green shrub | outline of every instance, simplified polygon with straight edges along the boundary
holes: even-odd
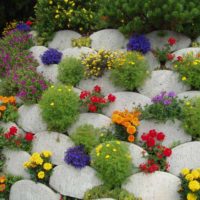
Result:
[[[148,75],[148,70],[147,72],[148,67],[146,66],[148,66],[147,62],[141,54],[137,52],[126,52],[128,53],[124,53],[120,58],[116,59],[115,65],[111,72],[111,79],[116,86],[119,86],[131,91],[142,85]]]
[[[111,190],[106,187],[107,186],[102,185],[101,186],[97,186],[87,191],[84,196],[84,200],[90,200],[104,198],[111,198],[119,200],[142,200],[140,199],[135,197],[135,196],[124,189],[119,188],[115,188]]]
[[[68,29],[78,31],[82,33],[88,33],[88,31],[95,30],[96,19],[97,1],[89,0],[85,1],[79,0],[70,0],[66,1],[60,0],[55,1],[51,0],[38,0],[35,7],[36,23],[35,27],[39,34],[40,40],[43,43],[51,39],[53,35],[53,32],[64,29]]]
[[[82,64],[80,60],[72,57],[68,57],[61,61],[58,68],[58,79],[63,83],[69,85],[73,85],[73,86],[77,85],[84,76],[84,69]]]
[[[200,59],[199,55],[194,55],[190,53],[183,57],[179,56],[178,60],[173,63],[173,69],[178,72],[181,80],[192,87],[194,89],[200,89]]]
[[[97,146],[92,152],[91,155],[91,165],[98,173],[99,177],[103,180],[105,185],[110,188],[120,187],[123,182],[132,174],[132,170],[133,168],[130,153],[129,155],[128,147],[124,144],[118,141],[109,141],[111,142],[106,142]]]
[[[199,128],[200,130],[200,98],[194,98],[190,101],[187,101],[183,107],[183,120],[182,118],[183,128],[184,128],[186,132],[194,137],[199,137],[200,135]]]
[[[42,110],[42,116],[43,118],[46,122],[48,126],[49,130],[58,131],[64,132],[77,118],[79,114],[79,99],[77,95],[70,87],[61,85],[56,85],[58,86],[51,86],[48,90],[43,93],[41,100],[39,104]]]
[[[200,20],[199,22],[200,12],[199,14],[200,5],[198,0],[192,0],[188,2],[187,0],[175,1],[177,0],[167,0],[163,2],[163,0],[142,0],[144,1],[133,0],[129,1],[125,0],[102,0],[100,5],[99,14],[100,18],[99,23],[101,28],[106,27],[120,28],[121,31],[127,34],[131,34],[135,32],[141,33],[148,32],[155,30],[164,30],[168,29],[183,33],[192,37],[199,35],[200,29]]]

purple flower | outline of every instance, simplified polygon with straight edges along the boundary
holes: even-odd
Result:
[[[173,102],[169,99],[167,99],[163,101],[163,104],[165,105],[169,105]]]
[[[163,96],[162,95],[158,95],[154,97],[153,97],[151,101],[154,103],[158,103],[163,101]]]
[[[168,94],[168,97],[170,97],[174,98],[176,95],[176,93],[172,91],[171,90]]]
[[[50,49],[46,51],[45,51],[43,55],[41,57],[43,64],[48,65],[54,64],[58,64],[61,60],[62,56],[62,53],[55,49]]]
[[[80,169],[90,164],[90,157],[89,155],[85,153],[84,148],[83,146],[74,146],[76,147],[69,148],[65,154],[64,161],[68,164]]]
[[[128,44],[127,45],[127,50],[133,50],[138,51],[144,54],[151,50],[151,45],[148,39],[143,35],[133,35],[130,39]]]

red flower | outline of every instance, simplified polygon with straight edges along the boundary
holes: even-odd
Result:
[[[169,54],[171,53],[167,54],[167,59],[169,60],[173,60],[175,55],[173,54]]]
[[[160,131],[157,135],[157,140],[159,141],[163,141],[165,137],[165,135],[161,132]]]
[[[99,103],[101,103],[105,104],[106,103],[106,99],[102,97],[103,98],[99,98]]]
[[[141,137],[142,141],[147,141],[147,140],[149,137],[149,135],[145,134],[144,132]]]
[[[9,131],[10,133],[10,135],[16,135],[17,131],[17,128],[15,126],[11,126],[13,127],[10,127]]]
[[[159,170],[159,166],[157,164],[153,164],[149,167],[148,171],[151,173],[155,172],[155,171]]]
[[[142,171],[146,171],[147,169],[147,165],[145,164],[140,164],[139,167]]]
[[[10,139],[12,135],[11,136],[10,132],[5,133],[4,135],[6,139]]]
[[[150,136],[147,140],[147,146],[150,147],[156,146],[155,145],[155,140],[151,137]]]
[[[91,104],[89,104],[88,107],[89,111],[94,112],[98,111],[97,110],[97,107],[95,105]]]
[[[81,100],[86,98],[86,97],[90,95],[90,92],[88,91],[82,91],[80,95],[80,98]]]
[[[167,157],[170,157],[172,153],[172,150],[169,148],[165,148],[163,152],[163,155]]]
[[[156,154],[159,159],[162,159],[163,157],[164,156],[160,153],[158,153]]]
[[[99,97],[95,96],[91,96],[93,97],[90,97],[90,101],[93,103],[99,103]]]
[[[92,89],[96,92],[99,93],[101,92],[101,87],[97,85]]]
[[[30,132],[27,132],[25,136],[26,141],[32,141],[34,137],[34,134]]]
[[[108,98],[109,102],[113,102],[117,99],[116,98],[114,95],[110,94],[109,93]]]
[[[168,40],[169,45],[172,46],[176,43],[176,39],[172,37],[171,36]]]
[[[177,59],[180,63],[183,59],[182,56],[178,56]]]
[[[152,137],[156,137],[157,133],[155,129],[151,130],[150,130],[148,134]]]
[[[32,24],[32,23],[29,19],[26,23],[26,25],[31,26]]]

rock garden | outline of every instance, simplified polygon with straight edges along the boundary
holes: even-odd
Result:
[[[25,20],[8,22],[3,31],[0,41],[0,200],[200,200],[200,21],[200,4],[197,0],[177,2],[173,0],[159,1],[95,0],[37,0],[34,10],[36,15]]]

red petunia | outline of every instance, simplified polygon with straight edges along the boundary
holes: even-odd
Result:
[[[146,140],[150,137],[148,136],[150,135],[143,133],[141,137],[142,141],[148,141]]]
[[[149,167],[148,171],[151,173],[155,172],[155,171],[159,170],[159,166],[157,164],[153,164]]]
[[[160,132],[157,134],[157,139],[158,141],[162,141],[166,138],[165,137],[164,133]]]
[[[10,135],[16,135],[17,131],[17,128],[15,126],[11,126],[13,127],[10,127],[9,131],[10,133]]]
[[[169,45],[172,46],[176,43],[176,39],[172,37],[171,36],[168,40]]]
[[[174,59],[175,55],[173,54],[169,54],[171,53],[167,54],[167,59],[171,61],[172,60]]]
[[[95,96],[91,96],[93,97],[90,97],[90,101],[93,103],[99,103],[99,99],[100,101],[99,97]]]
[[[88,91],[82,91],[80,95],[80,98],[81,100],[86,98],[86,97],[90,95],[90,92]]]
[[[145,164],[140,164],[139,167],[142,171],[146,171],[147,169],[147,165]]]
[[[149,137],[147,140],[147,146],[150,147],[154,147],[156,142],[155,141],[152,137]]]
[[[108,96],[108,100],[109,102],[113,102],[117,99],[116,98],[114,95],[110,94]]]
[[[25,140],[28,141],[32,141],[34,138],[34,134],[30,132],[27,132],[25,136]]]
[[[91,104],[89,104],[88,107],[89,111],[92,112],[96,112],[97,111],[97,107],[95,105]]]
[[[155,137],[156,137],[157,133],[155,129],[151,129],[153,130],[150,130],[148,134],[150,135],[148,136]]]
[[[96,92],[99,93],[101,92],[101,87],[97,85],[92,89]]]
[[[172,150],[169,148],[165,148],[163,152],[163,155],[167,157],[170,157],[172,153]]]

